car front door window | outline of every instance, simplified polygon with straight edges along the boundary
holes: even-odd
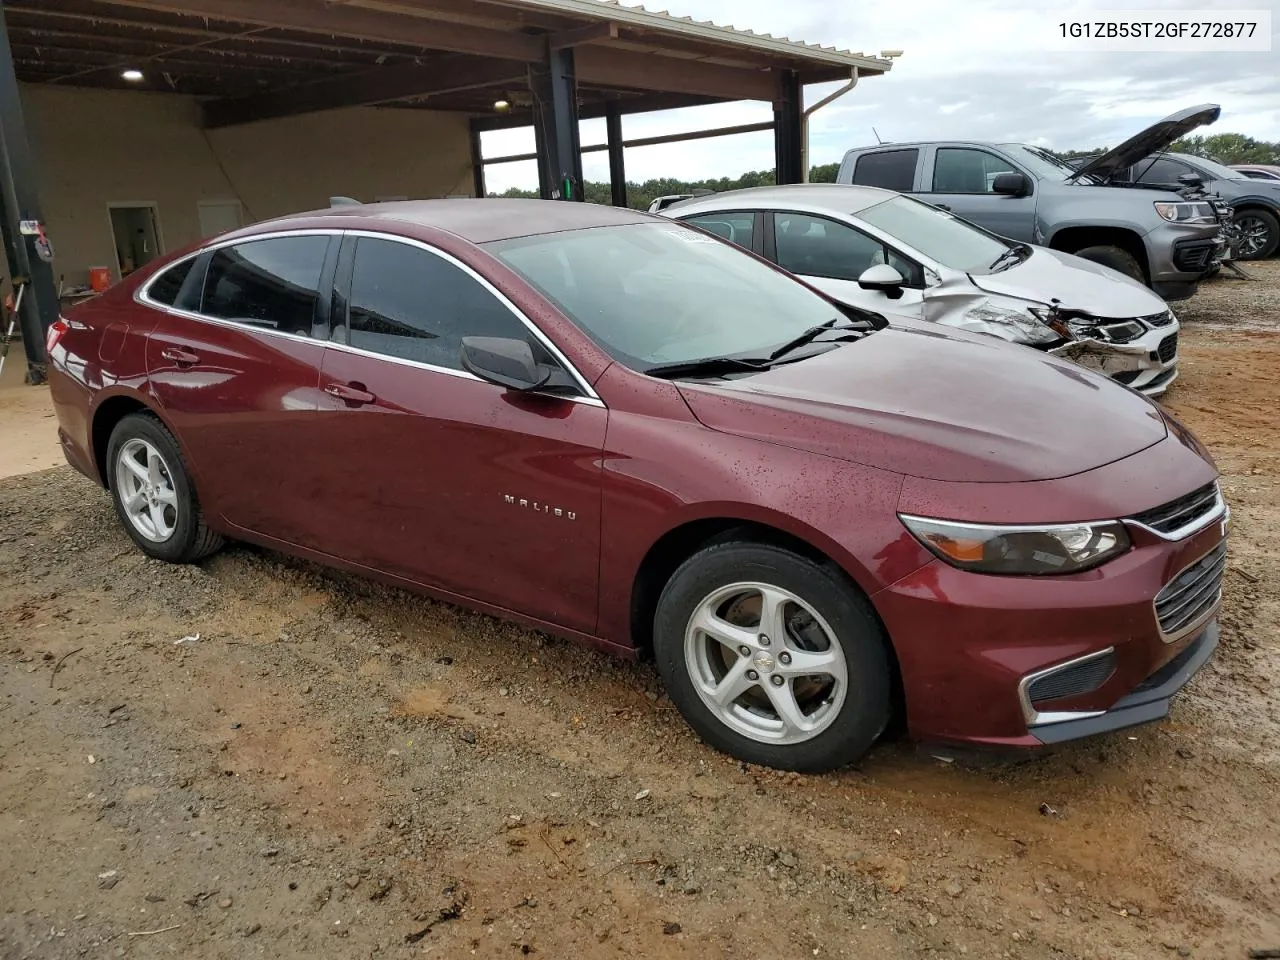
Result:
[[[934,193],[967,194],[994,194],[993,185],[998,174],[1019,172],[1007,161],[986,151],[969,148],[938,148],[934,168],[933,189]]]
[[[447,259],[410,244],[362,236],[357,240],[350,288],[348,328],[339,330],[337,338],[368,352],[454,370],[461,370],[460,347],[464,336],[479,336],[529,339],[528,331],[511,310],[468,273]]]

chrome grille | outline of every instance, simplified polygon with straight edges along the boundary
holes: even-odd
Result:
[[[1135,522],[1151,529],[1162,535],[1168,536],[1193,525],[1214,513],[1219,507],[1221,502],[1217,484],[1215,481],[1184,496],[1130,518]]]
[[[1162,339],[1157,349],[1157,352],[1160,360],[1167,363],[1175,358],[1177,352],[1178,334],[1175,333]]]
[[[1027,686],[1027,695],[1033,705],[1046,701],[1093,692],[1102,686],[1115,670],[1116,660],[1114,650],[1108,650],[1102,654],[1070,664],[1052,672],[1042,673]]]
[[[1152,327],[1162,327],[1167,326],[1173,322],[1174,317],[1171,311],[1164,311],[1164,312],[1139,318]]]
[[[1221,587],[1226,560],[1227,545],[1225,540],[1211,552],[1182,571],[1160,591],[1155,600],[1155,608],[1161,631],[1167,642],[1177,639],[1201,623],[1216,607],[1221,597]]]

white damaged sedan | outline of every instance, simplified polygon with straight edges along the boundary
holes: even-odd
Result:
[[[1067,358],[1152,396],[1162,393],[1177,376],[1178,322],[1166,303],[1143,284],[1099,264],[1051,249],[1007,240],[920,200],[880,188],[825,184],[804,184],[733,191],[687,200],[663,209],[662,214],[698,226],[767,258],[841,302],[869,310],[916,317],[1017,342]]]

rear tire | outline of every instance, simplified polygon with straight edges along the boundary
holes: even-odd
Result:
[[[126,532],[148,556],[171,563],[190,563],[209,555],[224,545],[223,537],[208,528],[176,440],[163,424],[151,414],[136,413],[124,417],[112,430],[107,451],[107,480],[118,517]]]
[[[867,600],[839,570],[774,546],[745,542],[727,542],[706,547],[689,558],[672,576],[659,598],[654,627],[654,657],[671,699],[695,731],[710,745],[744,762],[815,774],[856,761],[874,744],[890,720],[892,684],[887,640]]]
[[[1119,247],[1106,245],[1088,247],[1075,251],[1074,255],[1110,268],[1131,278],[1140,283],[1146,284],[1146,278],[1141,266],[1135,257]]]
[[[1256,208],[1249,208],[1236,212],[1232,218],[1241,235],[1240,247],[1237,257],[1242,260],[1266,259],[1272,255],[1280,244],[1280,222],[1275,215],[1268,211]]]

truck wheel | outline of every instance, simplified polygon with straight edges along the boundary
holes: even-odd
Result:
[[[1106,266],[1135,280],[1140,283],[1146,284],[1146,279],[1141,266],[1132,255],[1118,247],[1106,245],[1088,247],[1075,251],[1075,256]]]
[[[1268,211],[1256,208],[1249,208],[1235,212],[1233,219],[1240,236],[1238,258],[1244,260],[1264,259],[1272,255],[1280,244],[1280,220]]]

